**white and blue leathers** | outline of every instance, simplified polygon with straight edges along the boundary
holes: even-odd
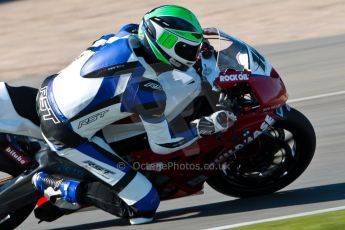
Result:
[[[141,125],[147,133],[149,143],[152,151],[158,154],[167,154],[183,148],[189,145],[199,138],[195,128],[190,128],[181,133],[172,133],[169,127],[168,118],[177,115],[197,96],[200,91],[200,78],[194,69],[190,68],[185,72],[169,69],[157,72],[136,50],[140,45],[137,36],[128,32],[133,25],[127,25],[116,34],[105,35],[96,41],[73,62],[56,75],[50,77],[45,81],[40,89],[37,105],[41,123],[42,133],[50,147],[60,155],[72,161],[88,170],[100,179],[114,188],[120,198],[128,205],[133,207],[140,212],[155,211],[159,204],[159,198],[157,192],[146,177],[134,170],[119,157],[109,146],[102,135],[95,135],[101,130],[115,122],[136,113],[140,115]],[[186,86],[183,90],[178,84]],[[174,83],[170,84],[173,88],[169,87],[169,80]],[[116,128],[112,131],[116,134]]]

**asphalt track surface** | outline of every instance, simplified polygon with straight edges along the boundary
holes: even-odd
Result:
[[[317,148],[315,156],[311,164],[302,176],[289,186],[277,193],[261,197],[245,199],[237,199],[225,196],[214,191],[209,187],[205,185],[205,194],[162,202],[157,214],[155,223],[139,226],[129,226],[126,221],[118,219],[102,211],[97,210],[82,212],[63,217],[54,222],[37,224],[37,220],[32,215],[18,228],[27,230],[32,229],[150,229],[202,229],[293,214],[345,205],[345,94],[339,95],[292,103],[291,105],[304,113],[311,121],[315,128],[317,136]],[[291,99],[299,98],[345,90],[345,35],[332,37],[256,47],[272,62],[281,75],[287,87]],[[32,85],[37,86],[41,78],[23,79],[11,83],[18,85]]]

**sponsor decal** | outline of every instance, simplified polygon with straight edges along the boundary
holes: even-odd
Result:
[[[264,108],[263,111],[266,112],[271,110],[275,110],[276,115],[277,115],[282,118],[283,118],[285,114],[283,113],[288,112],[292,111],[291,110],[291,107],[287,104],[276,104],[278,105],[274,105],[270,107]]]
[[[143,85],[146,87],[151,88],[157,90],[162,90],[162,86],[159,84],[153,82],[149,82]]]
[[[239,144],[235,146],[235,148],[225,152],[216,158],[213,163],[214,165],[218,165],[222,162],[227,159],[232,155],[233,155],[233,153],[243,148],[246,145],[240,144]]]
[[[284,112],[283,107],[280,107],[276,109],[276,113],[279,117],[283,118],[284,116]]]
[[[50,120],[54,122],[56,124],[60,123],[59,119],[56,117],[49,103],[47,95],[48,94],[47,90],[47,86],[40,89],[39,108],[40,112],[41,110],[43,120],[47,121]]]
[[[242,136],[247,139],[249,137],[250,137],[251,132],[250,129],[246,129],[242,131]]]
[[[112,66],[107,69],[109,71],[111,71],[123,68],[124,66],[125,68],[125,64],[120,64],[118,65]]]
[[[232,155],[233,155],[233,153],[241,149],[246,145],[253,141],[255,139],[271,126],[275,121],[271,116],[267,115],[265,118],[265,119],[260,126],[260,130],[255,130],[252,136],[248,133],[249,130],[247,129],[243,131],[242,135],[246,138],[243,144],[239,144],[235,146],[235,148],[225,152],[219,156],[214,160],[213,164],[217,165],[225,160]]]
[[[273,105],[270,107],[264,108],[263,111],[266,112],[270,110],[272,110],[276,109],[281,108],[282,104],[275,104],[277,105]]]
[[[260,129],[260,130],[255,131],[253,137],[254,135],[254,139],[258,137],[260,135],[272,125],[275,121],[271,116],[267,115],[266,116],[264,122],[261,124]],[[249,143],[248,141],[247,143]]]
[[[239,81],[244,81],[249,80],[249,74],[245,73],[233,73],[235,74],[221,75],[220,78],[220,82]]]
[[[106,76],[107,74],[110,75],[114,73],[119,70],[122,70],[125,66],[125,64],[120,64],[112,66],[99,70],[98,70],[97,74],[101,76]]]
[[[109,112],[109,109],[102,111],[95,114],[79,122],[78,129],[95,121],[99,118],[103,118],[105,114],[105,113]]]
[[[85,168],[89,169],[89,170],[98,174],[104,177],[104,178],[109,179],[111,176],[116,174],[116,173],[105,168],[99,165],[92,161],[88,160],[87,161],[83,161],[84,165],[85,163]]]
[[[285,104],[286,109],[290,112],[291,111],[291,107],[287,104]]]
[[[12,147],[11,146],[7,146],[4,151],[6,155],[10,156],[13,159],[17,162],[22,166],[23,166],[29,163],[29,160],[24,156]]]

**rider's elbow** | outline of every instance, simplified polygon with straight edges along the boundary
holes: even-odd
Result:
[[[161,146],[161,145],[154,143],[150,143],[150,147],[153,153],[154,152],[156,154],[162,155],[166,155],[176,151],[175,149],[167,148]]]

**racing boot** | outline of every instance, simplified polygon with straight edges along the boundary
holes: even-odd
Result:
[[[151,223],[153,221],[153,217],[149,218],[141,217],[137,218],[133,218],[129,219],[131,225],[138,225],[142,224]]]
[[[135,225],[149,223],[153,221],[153,217],[158,206],[160,202],[159,196],[157,191],[152,187],[150,192],[146,196],[142,197],[139,201],[134,204],[130,205],[126,204],[117,194],[112,187],[108,186],[103,183],[99,182],[91,182],[87,183],[83,183],[80,187],[81,193],[79,202],[83,204],[91,204],[107,212],[122,218],[128,219],[131,225]]]
[[[37,190],[46,197],[47,197],[50,202],[61,208],[73,210],[79,209],[80,205],[78,203],[78,186],[80,185],[80,181],[66,179],[61,176],[57,175],[49,175],[43,172],[39,172],[34,175],[32,179],[32,182]]]

